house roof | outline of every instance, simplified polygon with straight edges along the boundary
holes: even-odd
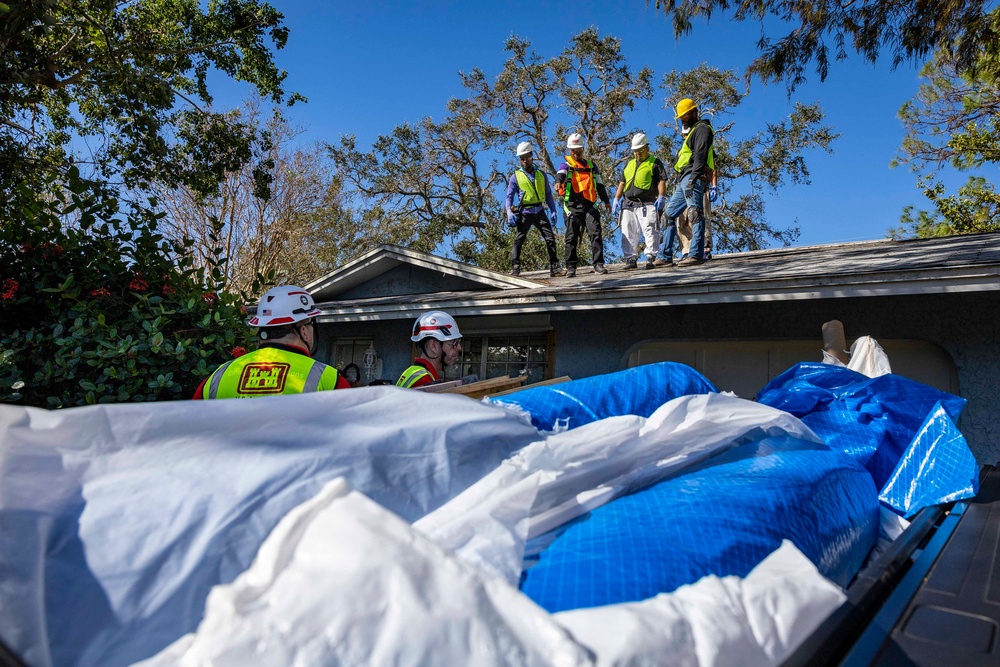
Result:
[[[348,300],[329,300],[318,304],[324,313],[317,319],[326,322],[411,318],[430,308],[440,308],[456,316],[491,315],[630,307],[923,294],[1000,290],[1000,233],[898,241],[883,240],[767,250],[719,255],[697,267],[626,270],[624,265],[609,265],[608,275],[594,275],[589,267],[580,267],[576,278],[550,278],[547,271],[522,273],[521,279],[420,253],[421,261],[435,260],[475,274],[490,288]]]
[[[391,273],[399,267],[406,266],[447,279],[453,284],[461,284],[471,291],[478,290],[528,289],[536,287],[537,283],[457,261],[394,245],[386,244],[359,257],[305,286],[316,301],[332,301],[344,295],[349,295],[363,285]]]

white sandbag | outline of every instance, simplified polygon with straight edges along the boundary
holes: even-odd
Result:
[[[857,339],[851,346],[851,357],[847,367],[872,378],[891,373],[891,366],[887,355],[875,339],[869,336],[864,336]]]
[[[205,616],[195,636],[187,636],[154,658],[140,663],[143,667],[281,665],[395,665],[399,667],[433,665],[507,665],[572,666],[593,664],[592,656],[547,614],[515,589],[450,555],[398,518],[356,492],[350,492],[345,480],[334,480],[313,499],[289,513],[266,540],[252,566],[231,584],[215,587],[209,597]]]
[[[105,405],[56,411],[0,406],[0,637],[34,667],[92,665],[115,667],[152,655],[198,625],[210,587],[231,581],[248,567],[266,535],[289,510],[312,497],[329,481],[339,476],[405,520],[413,520],[444,503],[498,465],[511,452],[538,438],[538,431],[511,413],[458,396],[434,395],[386,387],[242,400]]]

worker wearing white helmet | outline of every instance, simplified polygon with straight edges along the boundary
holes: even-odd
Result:
[[[568,137],[566,145],[569,153],[556,172],[556,192],[562,198],[566,222],[565,257],[568,277],[575,276],[578,261],[577,244],[585,229],[590,239],[592,259],[595,273],[602,274],[608,273],[603,263],[603,243],[600,213],[596,205],[598,198],[602,201],[605,211],[610,213],[610,201],[598,167],[591,161],[583,157],[584,142],[582,134],[574,133]]]
[[[194,399],[246,398],[350,388],[349,384],[333,367],[313,359],[317,341],[314,318],[321,313],[308,292],[298,286],[282,285],[271,289],[261,297],[256,312],[246,323],[257,328],[261,343],[258,349],[227,362],[205,379],[195,392]]]
[[[402,373],[396,385],[400,387],[410,388],[419,387],[440,381],[446,368],[456,363],[461,353],[461,342],[462,335],[454,318],[444,311],[430,311],[419,316],[415,322],[410,340],[418,345],[421,355],[415,359],[413,364]]]
[[[523,244],[531,227],[537,227],[546,245],[548,253],[550,275],[554,277],[562,274],[559,264],[556,248],[555,238],[552,225],[556,222],[556,206],[546,174],[533,163],[534,148],[528,141],[518,144],[516,151],[520,166],[509,179],[506,194],[506,209],[509,226],[516,230],[512,251],[512,263],[511,274],[517,277],[520,273],[521,265],[520,257]]]
[[[714,158],[714,131],[709,120],[700,117],[698,106],[693,100],[685,98],[677,104],[675,117],[682,123],[682,133],[685,137],[673,168],[680,178],[665,208],[664,215],[668,220],[677,218],[677,233],[681,235],[690,234],[690,248],[688,256],[677,264],[681,267],[699,265],[705,261],[705,219],[703,195],[715,169]]]
[[[611,214],[619,216],[622,233],[622,250],[625,257],[627,270],[637,268],[639,242],[645,240],[646,269],[653,268],[659,244],[660,234],[658,219],[665,206],[667,174],[666,168],[662,162],[650,153],[646,135],[640,132],[633,136],[631,144],[633,157],[625,166],[618,184]]]

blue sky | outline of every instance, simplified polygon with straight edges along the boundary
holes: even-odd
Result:
[[[360,147],[368,148],[377,135],[390,132],[395,125],[429,116],[441,118],[447,99],[463,93],[457,71],[479,67],[490,77],[498,73],[506,56],[502,44],[512,32],[527,38],[544,58],[560,53],[573,35],[590,26],[621,39],[624,56],[635,71],[645,65],[654,69],[657,84],[665,71],[689,69],[704,61],[717,68],[743,70],[755,55],[761,28],[757,23],[736,23],[721,15],[696,25],[692,33],[676,42],[666,19],[641,0],[606,4],[584,0],[573,2],[388,2],[368,3],[271,0],[285,15],[290,34],[288,46],[277,54],[278,66],[288,71],[287,90],[304,94],[310,101],[287,110],[290,118],[306,130],[300,141],[336,141],[341,134],[356,134]],[[917,64],[890,69],[887,58],[873,67],[851,52],[848,60],[835,64],[823,84],[811,73],[789,102],[783,85],[764,86],[755,80],[750,95],[734,114],[734,135],[748,134],[788,114],[792,101],[819,102],[840,137],[833,145],[833,156],[820,151],[807,154],[811,185],[788,185],[767,198],[768,218],[776,227],[801,226],[800,245],[885,238],[908,203],[927,208],[913,174],[905,167],[889,169],[904,133],[896,111],[918,90]],[[672,117],[662,106],[662,93],[651,104],[642,103],[629,121],[634,126],[649,130]],[[225,82],[217,88],[216,104],[237,107],[245,90]],[[944,180],[952,190],[965,181],[966,175],[946,174]]]

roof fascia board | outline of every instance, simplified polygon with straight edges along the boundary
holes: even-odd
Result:
[[[937,272],[929,277],[926,272],[901,274],[891,281],[865,282],[865,275],[850,276],[854,280],[819,284],[801,279],[720,285],[705,284],[680,286],[671,290],[664,290],[662,286],[612,290],[552,293],[508,297],[504,295],[457,298],[425,302],[328,308],[317,318],[320,322],[386,320],[410,318],[429,308],[443,309],[456,316],[488,315],[620,308],[777,301],[996,291],[1000,290],[1000,268],[982,273]]]

